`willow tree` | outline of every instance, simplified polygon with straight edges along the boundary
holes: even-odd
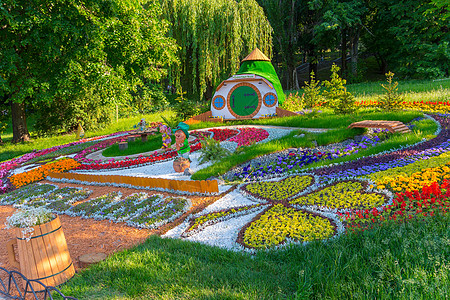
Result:
[[[165,17],[172,23],[171,34],[181,48],[178,52],[180,65],[172,69],[173,80],[191,95],[196,95],[199,99],[204,98],[209,99],[215,86],[239,69],[240,60],[250,53],[253,49],[257,47],[270,57],[272,53],[272,29],[262,9],[255,0],[242,0],[238,1],[220,0],[163,0],[163,6]]]

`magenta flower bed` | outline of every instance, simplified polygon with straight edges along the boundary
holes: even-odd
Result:
[[[248,146],[263,140],[269,137],[269,133],[265,130],[260,128],[239,128],[240,132],[238,135],[231,138],[228,140],[230,141],[238,143],[238,147],[241,146]]]

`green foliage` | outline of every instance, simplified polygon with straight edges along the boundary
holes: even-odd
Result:
[[[307,27],[300,21],[308,7],[300,1],[282,0],[258,0],[258,2],[264,9],[266,15],[273,29],[274,43],[274,52],[277,56],[278,67],[277,71],[283,86],[287,89],[293,89],[298,86],[295,82],[294,70],[297,64],[300,60],[300,54],[298,50],[303,39],[299,37],[299,29]],[[309,41],[312,39],[304,39]]]
[[[0,21],[2,28],[0,35],[0,96],[15,102],[33,103],[33,108],[40,114],[38,127],[41,131],[66,130],[76,127],[78,123],[88,130],[110,121],[115,116],[115,105],[124,106],[132,101],[131,91],[161,79],[167,74],[167,67],[177,61],[175,54],[177,49],[174,39],[165,37],[169,28],[167,22],[161,20],[161,9],[158,1],[154,0],[145,1],[131,0],[69,1],[39,0],[31,2],[22,0],[18,1],[6,0],[0,4]]]
[[[202,98],[205,92],[210,92],[222,81],[238,70],[241,59],[257,47],[269,56],[271,54],[272,40],[271,35],[272,29],[264,14],[263,9],[253,0],[230,1],[226,0],[187,0],[183,1],[173,0],[162,0],[165,19],[173,24],[170,33],[181,47],[178,53],[180,65],[172,68],[172,78],[178,81],[176,86],[188,87],[187,91],[188,97],[197,96],[198,100]]]
[[[381,85],[385,91],[383,95],[379,97],[378,106],[385,110],[398,110],[399,108],[399,104],[403,101],[403,97],[398,93],[398,82],[393,82],[393,78],[394,74],[395,73],[389,72],[384,75],[386,75],[387,85],[383,84],[381,84]]]
[[[311,109],[316,110],[318,105],[322,102],[321,89],[321,87],[320,82],[315,80],[315,76],[314,72],[311,72],[310,76],[310,80],[309,82],[305,82],[304,93],[304,104],[306,108],[310,108]]]
[[[282,105],[283,108],[290,111],[295,112],[302,110],[304,106],[304,96],[305,95],[299,96],[298,92],[294,92],[296,93],[290,93],[286,98]]]
[[[131,93],[132,98],[127,104],[127,110],[135,114],[145,114],[165,110],[169,106],[169,102],[168,102],[160,84],[150,84],[150,85],[138,86]]]
[[[175,100],[175,105],[174,103],[173,110],[175,111],[176,115],[177,123],[181,121],[185,121],[191,117],[196,115],[200,113],[201,109],[200,104],[195,101],[189,99],[185,97],[186,92],[183,92],[181,88],[179,92],[178,91],[178,96]]]
[[[337,114],[348,114],[353,113],[357,109],[353,95],[349,92],[347,90],[345,86],[346,80],[339,77],[338,73],[340,69],[336,64],[333,64],[331,71],[332,73],[330,81],[324,81],[324,85],[326,89],[323,93],[326,100],[326,105],[331,108]]]
[[[402,2],[388,1],[368,1],[370,11],[372,12],[368,28],[372,34],[363,35],[363,41],[367,48],[368,52],[376,53],[383,72],[387,72],[387,68],[395,71],[397,75],[413,78],[432,78],[449,76],[450,68],[450,32],[448,28],[448,19],[446,19],[448,4],[440,0],[425,1],[417,0],[410,0]]]
[[[450,18],[450,2],[447,0],[431,0],[431,4],[434,5],[426,11],[426,14],[437,14],[439,15],[441,19],[446,20]]]
[[[199,159],[199,163],[202,164],[206,162],[212,161],[216,161],[222,159],[230,154],[230,153],[231,152],[224,148],[220,145],[220,141],[217,141],[212,138],[206,137],[205,139],[201,141],[202,148],[200,150],[201,153]]]
[[[174,118],[167,118],[163,116],[161,116],[161,117],[163,121],[163,123],[167,124],[169,128],[176,128],[177,124],[178,124],[176,119]]]

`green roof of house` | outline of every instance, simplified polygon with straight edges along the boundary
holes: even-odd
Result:
[[[277,93],[279,105],[283,103],[285,99],[285,95],[284,93],[279,79],[271,62],[267,60],[249,60],[248,58],[251,57],[251,53],[246,59],[243,60],[239,70],[236,74],[255,74],[259,76],[263,77],[272,83]]]

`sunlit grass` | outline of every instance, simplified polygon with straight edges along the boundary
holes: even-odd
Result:
[[[293,246],[281,251],[263,251],[255,255],[229,251],[192,242],[161,238],[153,236],[140,246],[114,254],[106,260],[78,274],[61,288],[63,293],[82,299],[355,299],[445,299],[449,297],[450,283],[448,274],[450,250],[448,246],[450,217],[437,216],[426,221],[414,220],[408,223],[393,223],[358,234],[346,234],[327,242],[313,242],[303,246]]]

